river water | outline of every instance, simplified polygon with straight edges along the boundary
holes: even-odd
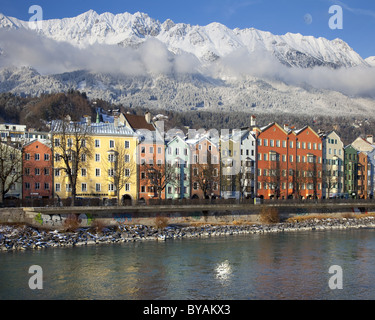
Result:
[[[375,229],[370,229],[353,230],[296,232],[258,235],[245,235],[200,239],[188,239],[163,242],[142,242],[84,247],[47,249],[35,251],[13,252],[0,252],[0,299],[32,299],[65,300],[69,299],[164,300],[236,300],[299,299],[308,300],[347,299],[354,300],[375,299]],[[28,272],[31,265],[39,265],[43,272],[41,276],[42,289],[30,290],[29,279],[34,275]],[[332,290],[329,285],[330,277],[340,277],[339,273],[328,273],[332,265],[341,266],[343,289]]]

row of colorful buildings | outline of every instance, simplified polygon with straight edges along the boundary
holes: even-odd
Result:
[[[107,114],[99,110],[95,122],[88,116],[77,122],[68,119],[51,121],[48,132],[36,132],[21,125],[0,124],[1,140],[0,157],[9,162],[7,182],[0,186],[8,198],[31,199],[35,198],[56,199],[66,199],[74,196],[85,199],[98,198],[102,200],[115,199],[119,201],[156,199],[251,198],[277,199],[340,198],[373,198],[375,189],[375,147],[373,136],[359,137],[346,147],[336,132],[315,132],[309,125],[299,129],[274,123],[259,127],[254,116],[249,119],[249,127],[231,130],[189,130],[187,134],[179,130],[164,130],[164,118],[160,115],[152,118],[150,112],[142,116],[118,113]],[[3,166],[3,175],[7,171]]]

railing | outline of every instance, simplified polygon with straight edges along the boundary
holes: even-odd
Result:
[[[254,199],[226,199],[219,198],[215,199],[157,199],[135,200],[136,201],[127,200],[119,204],[122,206],[183,206],[206,205],[247,205],[251,206],[255,205]],[[330,204],[334,205],[343,204],[375,204],[375,199],[336,199],[272,199],[268,200],[258,199],[257,204],[275,205],[312,204],[310,205],[325,204]],[[6,207],[67,207],[71,206],[71,199],[18,199],[13,200],[5,199],[3,206]],[[75,206],[82,206],[92,207],[105,206],[117,206],[117,199],[104,199],[93,198],[89,199],[77,198]]]

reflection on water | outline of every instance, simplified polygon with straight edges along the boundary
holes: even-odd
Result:
[[[106,246],[43,250],[32,252],[20,252],[0,253],[0,299],[125,299],[129,300],[162,299],[233,299],[237,300],[258,299],[375,299],[375,229],[362,230],[311,232],[239,236],[198,240],[193,239],[156,243],[151,242]],[[30,275],[27,269],[32,265],[40,265],[43,269],[43,290],[35,291],[29,289],[28,282]],[[328,283],[331,276],[328,269],[333,265],[340,265],[344,273],[344,289],[334,291],[329,289]]]

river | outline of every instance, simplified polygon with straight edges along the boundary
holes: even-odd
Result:
[[[271,299],[336,300],[345,299],[356,300],[375,299],[375,229],[350,229],[337,231],[306,231],[269,234],[243,235],[202,239],[189,239],[160,242],[141,242],[107,245],[67,248],[44,249],[35,251],[0,252],[0,299],[35,300],[42,299],[55,300],[82,299],[125,300],[213,300],[266,300]],[[30,290],[29,279],[35,275],[28,271],[31,265],[40,265],[42,272],[41,277],[42,289]],[[330,266],[339,266],[342,271],[342,289],[333,290],[329,285],[330,278],[340,276],[340,273],[329,273]]]

